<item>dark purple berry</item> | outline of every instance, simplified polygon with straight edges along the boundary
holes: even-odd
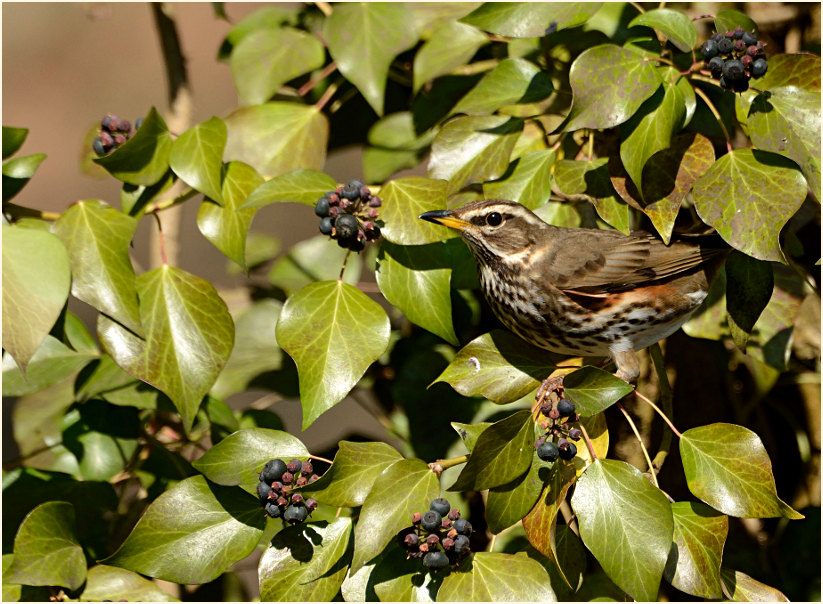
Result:
[[[745,77],[745,69],[743,63],[739,60],[733,59],[725,62],[722,70],[722,74],[727,82],[732,82],[741,78]]]
[[[453,521],[458,520],[456,519],[460,518],[460,514],[459,510],[455,509],[451,509],[448,514],[448,518]]]
[[[442,525],[442,517],[437,511],[429,510],[422,515],[421,524],[423,529],[429,532],[434,532],[439,530]]]
[[[118,130],[123,133],[130,133],[131,129],[131,123],[127,120],[123,120],[119,122],[118,126]]]
[[[410,548],[416,548],[419,543],[419,538],[417,534],[413,533],[410,533],[405,536],[404,541],[405,545]]]
[[[459,535],[471,536],[472,532],[472,525],[465,518],[460,518],[454,522],[453,528],[456,530]]]
[[[103,118],[101,124],[102,128],[110,132],[114,132],[117,130],[119,122],[117,116],[113,115],[108,115]]]
[[[302,461],[298,459],[293,459],[288,462],[286,466],[288,471],[294,474],[298,473],[302,467]]]
[[[735,92],[740,93],[744,92],[749,89],[749,79],[745,77],[739,79],[732,82],[732,90]]]
[[[709,61],[708,66],[714,78],[719,78],[721,74],[724,61],[721,57],[714,57]]]
[[[561,417],[567,417],[575,413],[575,406],[573,402],[568,399],[561,399],[557,405],[557,409]]]
[[[298,493],[294,493],[291,498],[291,503],[294,505],[298,504],[302,504],[304,502],[304,498],[302,494]]]
[[[105,131],[101,131],[99,138],[102,143],[106,148],[110,148],[114,144],[114,140],[111,134]]]
[[[328,198],[329,197],[325,196],[320,198],[317,202],[315,206],[315,214],[320,217],[328,217],[330,207]]]
[[[743,64],[745,69],[750,69],[752,64],[754,60],[752,56],[751,56],[747,54],[742,56],[740,60]]]
[[[557,446],[553,443],[549,441],[550,442],[544,442],[541,446],[537,448],[537,454],[540,459],[544,461],[551,462],[556,461],[559,455],[559,451]]]
[[[95,138],[92,145],[94,152],[99,156],[103,156],[106,152],[105,148],[100,138]]]
[[[308,476],[312,474],[313,472],[313,467],[310,461],[307,461],[302,463],[301,472],[304,476]]]
[[[741,38],[746,45],[749,46],[756,44],[757,39],[753,32],[744,32]]]
[[[115,134],[113,138],[114,138],[114,142],[116,146],[119,146],[125,143],[127,139],[121,134]]]
[[[719,42],[717,43],[717,47],[720,54],[727,54],[731,52],[733,48],[733,43],[732,39],[728,38],[724,38]]]
[[[287,471],[282,476],[282,480],[285,484],[289,484],[293,482],[294,478],[294,476],[291,472]]]
[[[267,483],[263,482],[259,482],[257,485],[257,492],[259,499],[263,502],[267,501],[269,497],[269,493],[271,492],[271,487]]]
[[[759,51],[756,45],[750,45],[746,50],[746,56],[756,57],[759,52]]]
[[[569,438],[576,441],[580,440],[582,436],[582,431],[578,428],[572,428],[569,432]]]
[[[701,47],[702,55],[707,61],[718,54],[718,48],[716,43],[712,40],[706,40]]]
[[[364,185],[360,187],[360,195],[361,199],[367,200],[371,197],[371,193],[369,188]]]
[[[724,33],[724,37],[728,39],[734,39],[734,30],[728,30]]]
[[[358,252],[362,251],[365,247],[365,240],[358,238],[351,241],[348,247],[352,252]]]
[[[434,548],[440,541],[439,535],[435,534],[430,534],[426,539],[426,541],[430,548]]]
[[[741,39],[743,36],[745,32],[744,33],[744,28],[741,26],[737,26],[733,31],[733,37],[736,39]]]
[[[751,72],[753,77],[760,77],[766,73],[768,66],[766,59],[762,58],[758,58],[752,63]]]
[[[291,524],[297,524],[305,521],[308,515],[308,510],[303,506],[290,505],[290,506],[286,508],[283,514],[283,519]]]
[[[446,550],[450,550],[454,545],[454,540],[451,538],[447,537],[442,540],[442,544],[443,546]]]
[[[369,207],[375,208],[380,207],[381,207],[382,203],[380,198],[376,196],[373,196],[369,201],[368,203]]]
[[[444,552],[437,550],[439,551],[429,551],[423,558],[423,565],[430,570],[436,571],[446,567],[449,565],[448,557]]]
[[[430,509],[436,512],[441,515],[441,517],[448,515],[451,509],[450,504],[447,500],[441,497],[433,500],[430,505]]]
[[[735,40],[734,45],[734,49],[739,53],[743,53],[746,49],[746,45],[743,41],[738,39],[739,40]]]
[[[317,507],[318,506],[318,502],[311,498],[309,498],[304,501],[305,506],[310,513],[314,511]]]
[[[577,453],[577,449],[575,443],[570,443],[566,440],[565,446],[559,447],[559,452],[560,458],[566,460],[570,460],[574,458]]]
[[[454,550],[457,555],[462,555],[469,552],[470,549],[469,544],[470,546],[469,538],[464,535],[460,535],[455,538],[454,543]]]
[[[325,217],[320,220],[319,227],[320,232],[324,235],[330,235],[334,226],[332,218],[328,217]]]
[[[282,507],[286,506],[288,504],[288,500],[285,497],[281,496],[276,501],[277,505],[281,506]]]
[[[299,476],[296,482],[296,486],[299,487],[306,486],[304,485],[308,484],[308,480],[306,476],[300,475],[302,476]]]
[[[277,518],[281,516],[282,511],[278,505],[274,503],[265,503],[265,510],[268,515],[273,518]]]
[[[260,476],[260,480],[270,484],[276,481],[279,481],[286,470],[286,465],[281,459],[273,459],[265,464]]]

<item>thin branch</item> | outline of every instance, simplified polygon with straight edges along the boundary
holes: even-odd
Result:
[[[312,79],[298,89],[297,94],[302,97],[309,93],[318,83],[322,81],[334,72],[337,68],[336,64],[333,60],[325,67],[323,69],[317,77]]]
[[[463,455],[455,458],[445,459],[439,459],[433,464],[440,466],[441,470],[444,470],[467,462],[469,458],[469,455]]]
[[[155,217],[157,223],[158,229],[158,242],[161,259],[163,265],[168,265],[165,247],[165,243],[163,233],[162,224],[159,215],[156,213],[151,214]]]
[[[652,461],[644,444],[641,436],[634,422],[631,417],[622,405],[618,401],[616,405],[626,419],[629,425],[640,445],[643,455],[646,460],[652,480],[655,486],[659,488],[655,470]]]
[[[664,412],[668,416],[673,416],[673,392],[666,372],[661,349],[659,343],[656,343],[649,348],[650,355],[657,375],[660,392],[660,397]],[[661,440],[660,447],[653,461],[658,471],[662,466],[669,453],[672,441],[672,432],[664,431]]]
[[[17,205],[12,203],[7,202],[2,205],[3,213],[13,218],[21,218],[28,217],[37,218],[48,221],[56,221],[61,215],[61,213],[57,212],[44,211]]]
[[[593,448],[593,445],[589,436],[582,422],[579,422],[579,428],[580,428],[588,448],[593,462],[598,459],[596,454]]]
[[[330,84],[324,92],[320,99],[315,103],[315,107],[320,111],[328,103],[336,92],[339,86],[340,85],[335,82]]]
[[[310,454],[309,456],[310,458],[315,460],[320,461],[327,463],[332,466],[333,462],[334,461],[318,456],[317,456]]]
[[[680,432],[676,429],[670,419],[659,408],[659,407],[646,397],[636,390],[633,392],[636,396],[648,404],[662,417],[669,427],[678,437],[682,436]]]
[[[707,105],[717,121],[723,133],[726,140],[727,151],[732,152],[731,138],[721,117],[717,109],[703,90],[696,86],[692,87],[697,95],[701,97]]]

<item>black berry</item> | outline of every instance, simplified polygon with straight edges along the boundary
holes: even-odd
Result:
[[[283,519],[292,524],[296,524],[305,521],[308,515],[308,511],[307,508],[301,505],[289,505],[283,514]]]
[[[419,538],[417,534],[413,533],[410,533],[405,535],[404,541],[405,545],[410,548],[416,548],[419,543]]]
[[[93,142],[93,151],[99,156],[103,156],[106,152],[105,148],[100,138],[96,138]]]
[[[741,60],[732,59],[725,62],[723,66],[722,73],[727,82],[732,82],[741,78],[745,77],[745,68]]]
[[[718,54],[718,50],[717,43],[712,40],[706,40],[701,47],[701,51],[703,56],[706,60],[710,59]]]
[[[733,31],[733,37],[736,39],[741,39],[743,36],[745,32],[744,33],[744,28],[741,26],[737,26]]]
[[[345,185],[340,193],[341,197],[350,201],[355,201],[360,199],[360,189],[363,184],[358,181],[351,181]]]
[[[537,448],[537,454],[540,459],[544,461],[551,462],[556,461],[559,455],[559,451],[557,447],[554,443],[550,442],[545,442]]]
[[[454,540],[454,550],[457,555],[462,555],[469,552],[469,546],[470,542],[468,537],[464,535],[458,535]]]
[[[441,515],[441,517],[448,515],[451,509],[449,502],[443,498],[437,498],[430,503],[430,509],[436,512]]]
[[[337,217],[334,225],[339,239],[352,239],[356,237],[359,227],[357,218],[349,214],[342,214]]]
[[[577,454],[577,450],[576,445],[572,443],[566,442],[566,446],[560,448],[559,452],[560,458],[566,460],[570,460],[574,458]]]
[[[439,570],[448,566],[449,564],[448,556],[442,551],[431,551],[425,554],[423,558],[423,565],[427,568],[433,570]]]
[[[470,536],[472,532],[472,526],[465,518],[460,518],[454,522],[453,527],[457,532],[460,535]]]
[[[328,217],[323,217],[320,222],[319,227],[320,232],[324,235],[330,235],[332,231],[334,224],[332,218]]]
[[[265,510],[268,515],[273,518],[277,518],[281,516],[282,512],[280,508],[277,504],[271,502],[265,504]]]
[[[557,405],[557,410],[561,417],[567,417],[575,413],[575,405],[568,399],[561,399]]]
[[[131,130],[131,123],[127,120],[122,120],[118,125],[118,130],[121,132],[125,133],[129,133]]]
[[[315,209],[315,214],[320,217],[328,217],[329,213],[330,206],[328,196],[324,196],[319,199],[316,204]]]
[[[766,59],[760,58],[755,60],[752,64],[751,71],[753,77],[760,77],[766,73],[768,66]]]
[[[267,483],[263,482],[259,482],[257,486],[257,492],[259,499],[263,502],[268,501],[269,492],[271,491],[271,487]]]
[[[741,39],[742,39],[744,43],[748,46],[756,44],[757,39],[753,32],[744,32]]]
[[[717,43],[718,52],[722,54],[727,54],[731,52],[733,48],[733,40],[729,38],[724,38]]]
[[[712,73],[713,77],[719,78],[721,74],[724,61],[721,57],[713,57],[709,62],[708,67]]]
[[[442,525],[442,515],[432,509],[422,514],[421,525],[423,529],[429,532],[434,532],[440,529]]]
[[[135,129],[139,129],[141,127],[144,120],[144,119],[145,118],[141,117],[137,119],[135,123]]]
[[[286,465],[281,459],[273,459],[266,463],[260,475],[260,480],[269,484],[280,480],[286,469]]]

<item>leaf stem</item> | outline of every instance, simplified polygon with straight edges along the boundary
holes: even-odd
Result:
[[[655,486],[659,489],[659,484],[657,479],[655,470],[652,461],[644,444],[641,436],[634,422],[631,417],[619,401],[616,405],[626,419],[629,425],[640,445],[644,457],[647,463],[652,480]]]
[[[332,82],[327,88],[324,92],[320,99],[315,103],[315,107],[318,111],[323,109],[337,91],[339,86],[338,82]]]
[[[500,59],[487,59],[461,66],[453,70],[449,75],[472,75],[490,70],[496,67],[500,63]]]
[[[317,456],[310,454],[309,456],[310,458],[315,460],[320,461],[327,463],[331,466],[333,464],[332,460],[327,459],[319,456]]]
[[[444,470],[467,462],[469,458],[469,454],[457,457],[448,459],[440,459],[436,460],[433,464],[429,464],[430,466],[435,465],[440,466],[441,470]]]
[[[160,254],[162,262],[164,266],[168,264],[166,255],[165,244],[163,233],[162,224],[160,220],[159,216],[156,212],[152,214],[155,218],[157,223],[158,229],[158,241]]]
[[[677,430],[673,424],[663,411],[660,410],[659,407],[646,397],[636,390],[633,392],[636,396],[648,404],[662,417],[669,427],[679,438],[683,435]]]
[[[298,89],[298,96],[304,96],[310,92],[317,84],[326,78],[337,69],[337,64],[333,61],[326,65],[317,77],[310,80]]]
[[[180,204],[198,195],[200,192],[190,187],[178,195],[162,199],[151,206],[151,208],[147,209],[145,213],[148,214],[154,213],[168,209]]]
[[[592,458],[592,463],[598,459],[593,447],[592,443],[585,427],[582,422],[579,422],[579,428],[580,428]]]
[[[497,536],[496,534],[492,534],[491,539],[490,539],[486,549],[487,552],[493,552]]]
[[[715,106],[703,90],[696,86],[693,86],[695,93],[703,99],[714,116],[718,123],[723,133],[726,140],[726,145],[728,153],[732,151],[731,140],[729,133],[716,107]],[[696,79],[703,80],[702,77]],[[695,79],[694,75],[691,79]]]
[[[351,250],[347,250],[347,252],[344,258],[341,269],[338,279],[338,281],[342,281],[343,280],[343,276],[346,268],[347,262],[351,254]]]
[[[673,416],[673,392],[666,372],[661,349],[659,343],[655,343],[649,349],[650,353],[658,379],[660,394],[660,398],[663,408],[664,413],[668,416]],[[661,440],[660,447],[653,460],[654,464],[658,471],[662,466],[670,451],[672,436],[671,432],[664,432]]]
[[[44,211],[17,205],[12,203],[7,202],[3,204],[3,212],[13,218],[18,218],[29,217],[38,218],[49,221],[56,221],[61,215],[61,213],[48,211]]]

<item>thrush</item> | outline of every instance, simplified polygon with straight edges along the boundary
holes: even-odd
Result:
[[[475,258],[483,294],[494,313],[505,326],[526,341],[553,352],[576,356],[609,356],[615,361],[617,377],[634,383],[640,374],[636,352],[669,336],[684,323],[706,298],[710,284],[730,249],[717,238],[699,238],[695,241],[674,241],[668,246],[651,234],[638,232],[629,235],[609,230],[555,227],[546,223],[528,209],[516,202],[501,200],[483,200],[469,203],[456,209],[425,212],[419,218],[457,230]]]

